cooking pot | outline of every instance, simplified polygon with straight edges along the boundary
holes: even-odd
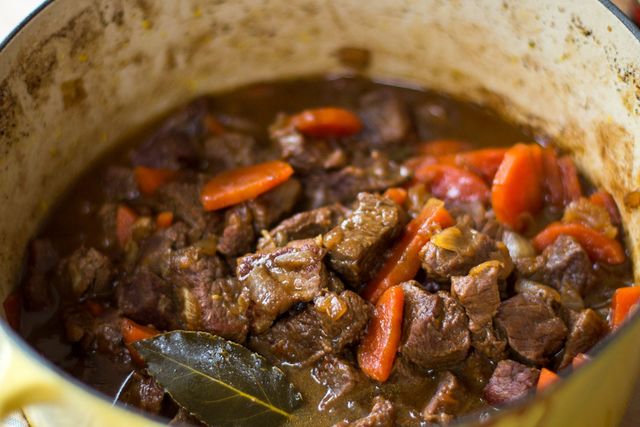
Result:
[[[46,2],[0,49],[0,300],[4,299],[18,282],[26,244],[61,193],[99,156],[142,124],[197,95],[219,91],[250,82],[312,74],[350,72],[338,52],[347,47],[369,49],[372,61],[364,72],[372,77],[432,88],[491,107],[507,118],[542,129],[572,154],[581,171],[597,185],[611,192],[621,209],[628,246],[636,266],[640,264],[640,116],[640,34],[608,1],[532,0],[367,0],[273,0],[161,1],[139,0],[58,0]],[[498,426],[607,426],[619,423],[640,368],[640,316],[635,316],[596,348],[594,361],[538,397],[515,403],[485,423]],[[154,422],[116,406],[59,370],[31,350],[4,322],[0,322],[0,418],[21,407],[33,426],[58,425],[128,426],[148,425]],[[471,416],[460,421],[471,424],[481,422]]]

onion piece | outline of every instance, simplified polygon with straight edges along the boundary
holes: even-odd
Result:
[[[502,240],[507,248],[512,259],[535,256],[536,255],[536,251],[532,243],[525,237],[515,232],[506,229],[503,233]]]

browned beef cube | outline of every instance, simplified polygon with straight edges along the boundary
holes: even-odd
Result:
[[[539,375],[539,370],[519,363],[512,360],[504,360],[499,362],[495,370],[483,392],[484,399],[491,405],[495,406],[500,405],[516,400],[525,396],[537,383]]]
[[[143,269],[136,272],[118,284],[116,291],[118,305],[123,315],[143,325],[152,324],[158,328],[167,330],[177,328],[181,325],[176,316],[177,311],[173,285],[150,271]]]
[[[118,354],[122,349],[121,317],[114,311],[110,311],[98,317],[94,317],[84,306],[76,306],[75,307],[65,310],[63,314],[66,339],[71,342],[79,343],[83,350],[88,352],[97,350],[103,353],[112,354]]]
[[[225,214],[224,227],[222,234],[219,239],[217,247],[219,252],[225,255],[235,257],[250,252],[256,237],[253,225],[253,214],[246,204],[242,203],[227,210]]]
[[[52,301],[49,283],[50,273],[53,272],[59,261],[58,255],[50,240],[44,239],[36,239],[30,244],[29,251],[28,265],[25,280],[23,284],[22,293],[25,305],[30,310],[36,310],[41,309],[49,305]]]
[[[483,262],[491,260],[499,261],[503,267],[500,272],[500,278],[505,279],[513,269],[513,264],[506,248],[501,242],[497,242],[486,235],[464,225],[458,225],[446,229],[434,236],[422,249],[420,253],[423,268],[426,272],[429,278],[440,281],[445,281],[454,276],[462,276],[467,274],[471,268]]]
[[[383,146],[402,142],[407,136],[410,130],[411,124],[411,120],[406,106],[398,95],[388,90],[379,90],[366,94],[360,101],[360,108],[359,112],[364,124],[364,138],[370,143],[375,146]]]
[[[311,301],[321,290],[327,286],[328,276],[323,260],[326,251],[313,240],[291,241],[287,246],[267,252],[251,254],[238,259],[237,276],[248,289],[252,306],[252,330],[256,333],[260,333],[266,330],[277,316],[287,311],[296,303]]]
[[[300,312],[277,322],[263,334],[252,336],[249,341],[253,349],[267,356],[290,363],[305,365],[312,363],[328,354],[337,354],[347,346],[361,338],[368,322],[372,309],[368,303],[352,291],[345,291],[338,295],[329,293],[324,297],[332,300],[328,305],[317,299],[315,304],[308,305]]]
[[[248,205],[253,214],[254,226],[255,231],[259,233],[263,230],[267,230],[281,219],[287,214],[292,211],[298,200],[301,194],[301,183],[296,179],[291,178],[284,183],[248,202]]]
[[[274,228],[270,230],[268,235],[261,238],[258,242],[258,249],[262,250],[285,246],[289,241],[312,238],[322,234],[326,233],[333,228],[343,219],[347,212],[346,208],[340,204],[335,204],[296,214],[284,220]]]
[[[135,258],[136,259],[134,267],[138,269],[142,268],[147,269],[158,275],[165,276],[170,269],[172,261],[172,255],[175,251],[186,247],[188,227],[183,222],[176,222],[171,227],[164,229],[159,229],[146,238],[141,240],[138,245],[127,249],[137,251]]]
[[[376,396],[373,400],[373,406],[370,412],[367,416],[351,422],[344,421],[336,424],[332,427],[391,427],[394,425],[396,416],[396,411],[393,403],[390,401],[380,396]]]
[[[563,322],[544,301],[532,295],[519,294],[501,303],[496,316],[496,325],[507,338],[510,348],[522,358],[528,362],[541,365],[547,362],[548,358],[560,350],[567,335],[567,328]]]
[[[176,219],[185,223],[190,227],[189,234],[194,240],[200,237],[206,229],[208,220],[208,216],[204,211],[200,201],[200,192],[198,184],[194,183],[175,181],[167,184],[161,187],[156,191],[157,209],[165,211],[171,211]]]
[[[384,256],[384,251],[400,233],[406,221],[406,215],[402,208],[394,202],[385,197],[368,193],[359,193],[355,209],[337,226],[324,236],[324,244],[328,251],[330,266],[343,277],[346,282],[353,287],[357,287],[369,279],[379,266]]]
[[[579,353],[584,353],[591,349],[601,338],[609,332],[609,327],[607,322],[595,311],[589,308],[581,311],[578,313],[574,312],[570,312],[569,317],[569,334],[567,338],[562,359],[558,368],[563,368],[569,365],[575,356]]]
[[[429,423],[446,424],[454,420],[457,413],[461,411],[464,407],[467,399],[467,392],[464,386],[455,375],[448,371],[444,371],[439,376],[436,391],[423,411],[423,416]]]
[[[159,414],[162,408],[162,404],[165,394],[163,387],[158,384],[152,377],[144,375],[136,371],[128,381],[119,397],[119,401],[126,404],[142,410],[148,413],[155,414]]]
[[[221,172],[224,170],[247,166],[258,163],[261,160],[259,152],[259,146],[255,138],[249,135],[233,132],[224,132],[224,133],[207,138],[204,143],[204,155],[209,163],[209,171],[216,172]]]
[[[110,292],[112,288],[112,279],[114,276],[114,269],[109,258],[97,250],[93,248],[88,249],[83,246],[73,252],[71,256],[64,260],[62,264],[61,279],[64,283],[68,285],[71,292],[78,297],[88,294],[92,296],[104,295]]]
[[[319,360],[312,370],[312,375],[316,382],[326,388],[326,393],[319,403],[318,408],[321,412],[333,406],[335,402],[355,389],[362,379],[362,373],[347,361],[338,357],[332,355],[328,355]]]
[[[488,261],[471,269],[467,276],[454,276],[451,280],[451,294],[464,306],[466,314],[469,318],[469,328],[472,332],[476,332],[486,326],[491,324],[493,317],[497,311],[500,304],[500,296],[498,284],[498,279],[502,269],[501,263],[494,261]]]
[[[553,287],[561,291],[563,287],[570,286],[582,295],[594,282],[595,278],[590,260],[586,252],[574,238],[565,235],[561,235],[537,257],[524,258],[517,260],[516,267],[521,276]]]
[[[471,345],[474,348],[486,357],[494,361],[498,361],[504,359],[507,355],[507,340],[502,331],[496,328],[491,324],[487,324],[485,327],[477,331],[471,333]]]
[[[468,327],[468,319],[462,306],[446,292],[441,291],[436,294],[431,294],[418,287],[416,282],[406,282],[402,285],[405,296],[403,331],[400,352],[414,363],[426,369],[435,369],[446,368],[464,360],[470,348],[470,335]]]
[[[102,187],[107,200],[113,202],[117,202],[134,200],[140,196],[140,192],[138,187],[133,169],[116,165],[112,165],[107,168],[102,179]]]

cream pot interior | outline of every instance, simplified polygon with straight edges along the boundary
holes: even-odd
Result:
[[[0,52],[0,299],[4,299],[18,279],[25,245],[60,193],[94,159],[132,130],[159,114],[199,94],[213,92],[254,81],[309,74],[346,71],[335,54],[342,47],[367,48],[373,55],[368,72],[372,77],[401,81],[433,88],[494,107],[508,117],[541,127],[572,153],[581,170],[598,185],[611,192],[620,206],[633,259],[640,260],[640,217],[632,191],[640,188],[640,42],[601,1],[517,0],[452,1],[442,0],[269,0],[201,1],[57,0],[49,3]],[[564,421],[563,425],[608,425],[620,418],[639,363],[639,346],[630,327],[601,352],[603,358],[625,352],[616,363],[627,364],[621,372],[606,371],[605,362],[597,358],[591,367],[554,391],[556,397],[512,410],[512,417],[527,415],[518,425],[534,425],[542,419]],[[0,377],[15,392],[0,404],[0,413],[35,399],[51,403],[32,407],[52,411],[75,396],[76,415],[63,415],[103,426],[130,417],[72,386],[39,361],[26,354],[4,331],[0,336]],[[597,398],[584,396],[573,419],[554,404],[575,395],[598,375],[602,378],[596,386],[617,395],[618,403],[608,403],[606,414],[589,413]],[[64,385],[69,390],[53,393],[42,387],[35,393],[29,387],[41,380]],[[33,374],[32,383],[14,374],[16,363]],[[38,425],[57,422],[34,409]],[[501,422],[510,425],[508,413]]]

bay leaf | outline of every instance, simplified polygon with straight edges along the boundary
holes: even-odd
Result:
[[[148,373],[156,379],[179,405],[207,424],[218,426],[277,426],[289,419],[292,413],[302,402],[302,396],[287,379],[284,373],[261,356],[240,345],[217,336],[202,332],[172,331],[149,339],[136,342],[134,346],[146,363]]]

